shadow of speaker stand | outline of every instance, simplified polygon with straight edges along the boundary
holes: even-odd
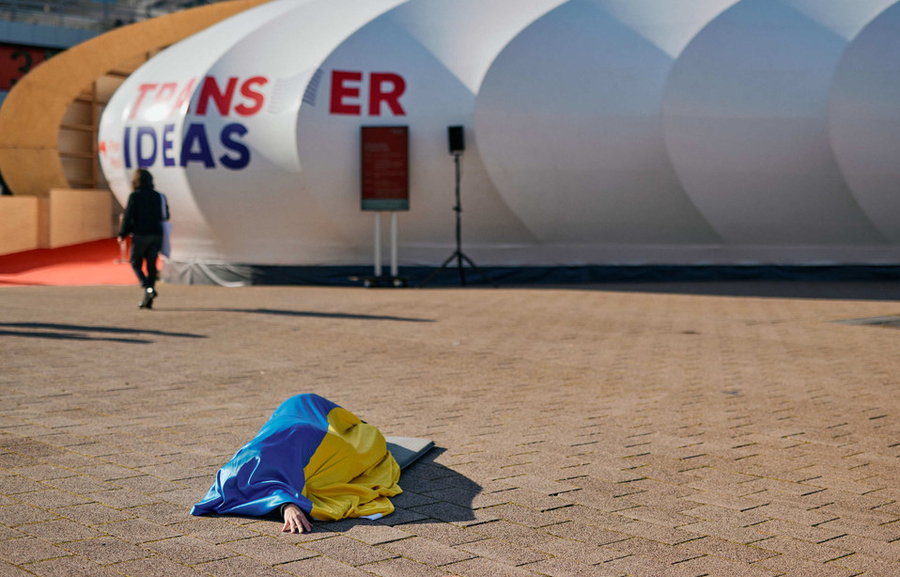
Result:
[[[378,288],[382,287],[395,288],[404,288],[408,286],[408,279],[405,277],[386,275],[377,276],[373,275],[367,276],[354,276],[348,277],[351,282],[361,282],[365,288]]]

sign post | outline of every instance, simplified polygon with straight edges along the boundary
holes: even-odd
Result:
[[[361,131],[361,210],[375,212],[374,235],[374,277],[362,278],[366,287],[384,283],[395,286],[405,286],[405,280],[399,277],[397,241],[397,211],[409,211],[409,159],[408,126],[362,126]],[[382,276],[381,229],[381,212],[391,212],[390,233],[390,277]]]

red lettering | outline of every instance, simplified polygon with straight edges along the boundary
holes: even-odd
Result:
[[[161,85],[154,99],[154,105],[165,102],[172,98],[177,88],[177,84],[173,82],[168,82]]]
[[[264,103],[264,97],[260,92],[253,89],[253,85],[257,85],[261,86],[265,85],[268,81],[264,76],[255,76],[246,80],[242,85],[240,91],[242,96],[253,102],[252,106],[247,106],[244,104],[240,104],[235,107],[235,112],[240,115],[245,116],[250,116],[260,111]]]
[[[362,112],[359,104],[348,104],[344,102],[345,98],[360,98],[360,90],[359,86],[347,86],[344,82],[362,82],[362,72],[351,72],[334,70],[332,73],[331,94],[330,109],[331,114],[337,114],[358,115]]]
[[[189,102],[196,79],[197,78],[192,78],[179,94],[172,106],[169,117],[173,116],[182,106]]]
[[[130,114],[129,119],[134,119],[136,116],[143,100],[148,92],[152,90],[159,85],[155,83],[150,83],[148,84],[141,84],[138,89],[139,93],[134,105],[132,109]]]
[[[219,87],[214,77],[208,75],[204,80],[199,97],[196,112],[197,115],[202,116],[206,114],[207,106],[210,98],[213,100],[221,116],[227,116],[230,112],[231,104],[237,84],[238,78],[234,77],[229,78],[224,92],[220,91]]]
[[[400,75],[392,73],[377,73],[373,72],[370,77],[369,106],[369,114],[373,116],[381,116],[381,103],[386,102],[394,115],[400,116],[404,116],[405,112],[399,102],[399,98],[405,93],[406,84],[404,80]],[[383,92],[384,83],[391,83],[391,88],[388,92]]]
[[[130,113],[129,119],[134,119],[142,113],[142,106],[146,104],[152,94],[153,116],[157,118],[158,107],[171,105],[168,116],[170,117],[189,106],[198,79],[193,78],[180,88],[178,82],[148,83],[139,85],[138,94]],[[214,76],[204,77],[196,102],[196,115],[203,116],[214,106],[216,111],[223,117],[230,114],[238,87],[239,77],[230,77],[222,88]],[[243,116],[248,116],[258,113],[265,103],[265,97],[260,88],[269,82],[265,76],[254,76],[245,80],[240,86],[240,95],[243,100],[233,108],[236,113]]]

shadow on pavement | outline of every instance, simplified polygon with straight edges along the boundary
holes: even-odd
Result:
[[[463,523],[475,520],[473,501],[482,491],[482,487],[467,477],[435,461],[447,450],[436,446],[402,472],[400,480],[404,493],[392,499],[397,509],[394,515],[388,516],[379,521],[383,524],[394,525],[410,523],[426,523],[436,521],[455,523]]]
[[[182,338],[207,338],[206,335],[120,327],[97,326],[48,323],[16,322],[18,323],[0,323],[0,336],[12,336],[61,340],[103,341],[136,344],[149,344],[154,341],[146,339],[122,337],[100,337],[91,335],[90,333],[98,333],[124,335],[147,335]]]
[[[359,320],[397,321],[404,322],[427,323],[436,322],[432,319],[427,319],[413,318],[379,315],[370,315],[343,313],[333,313],[310,311],[299,311],[280,309],[267,309],[263,308],[251,309],[213,308],[193,308],[189,309],[167,308],[166,311],[194,312],[227,312],[251,314],[260,314],[269,315],[335,319]]]
[[[789,281],[701,281],[703,282],[611,283],[580,285],[535,286],[528,288],[542,289],[553,288],[565,290],[589,290],[632,293],[676,294],[707,296],[781,298],[837,300],[859,300],[892,301],[900,300],[900,283],[888,281],[831,282]]]

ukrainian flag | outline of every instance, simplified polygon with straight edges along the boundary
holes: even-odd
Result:
[[[255,437],[238,451],[231,460],[218,471],[215,481],[204,498],[191,509],[194,516],[214,513],[250,516],[264,516],[289,503],[295,504],[314,520],[336,520],[352,517],[379,517],[393,512],[394,508],[389,498],[403,492],[398,484],[400,468],[386,446],[385,439],[376,427],[362,422],[355,415],[318,395],[305,394],[292,397],[280,405]]]

